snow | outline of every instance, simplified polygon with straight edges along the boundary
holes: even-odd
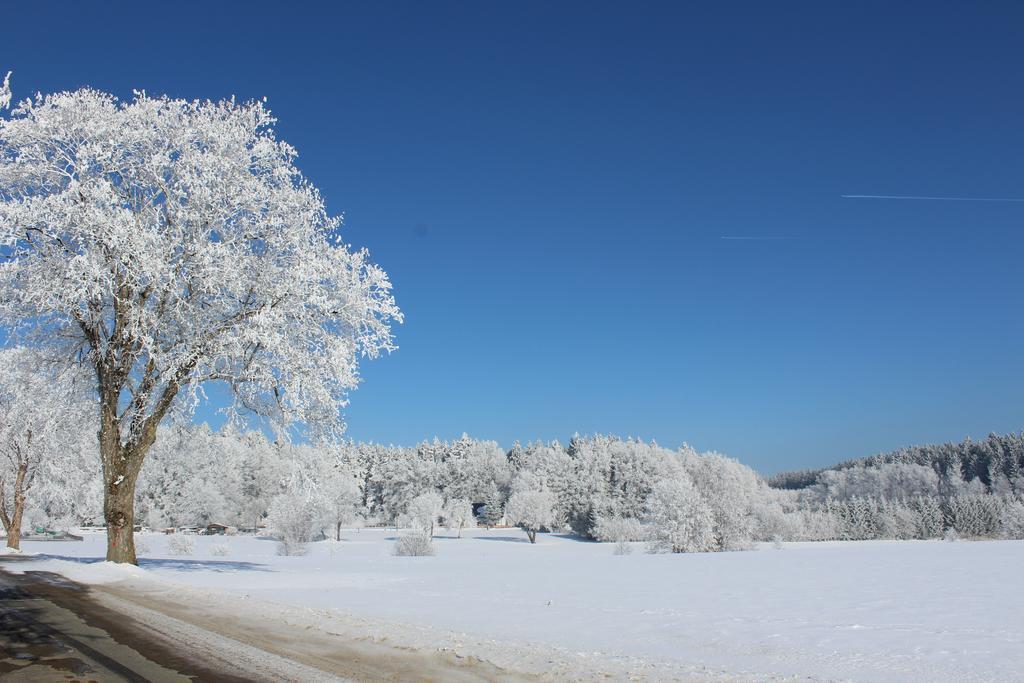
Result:
[[[26,553],[22,550],[18,549],[14,549],[6,546],[0,546],[0,555],[27,556],[32,555],[32,553]]]
[[[934,680],[993,681],[1019,680],[1024,666],[1024,599],[1019,588],[1019,568],[1024,562],[1024,541],[888,541],[768,544],[749,552],[666,555],[614,555],[613,545],[584,542],[572,537],[541,534],[535,546],[517,529],[465,529],[462,540],[439,535],[434,557],[395,557],[391,553],[395,530],[345,531],[345,541],[313,543],[305,557],[278,557],[274,541],[249,537],[197,537],[194,556],[176,557],[166,553],[168,536],[145,534],[146,553],[140,568],[75,563],[103,558],[104,536],[92,532],[83,542],[25,542],[26,550],[41,553],[38,560],[20,562],[9,569],[57,571],[83,583],[125,580],[125,586],[167,581],[187,591],[248,598],[225,600],[226,609],[243,608],[295,622],[296,614],[315,613],[320,627],[332,618],[351,632],[365,629],[405,647],[454,648],[489,660],[541,671],[555,658],[564,661],[563,673],[583,663],[618,675],[627,672],[660,678],[721,677],[741,679],[804,678],[874,681]],[[228,546],[228,557],[214,555],[214,546]]]

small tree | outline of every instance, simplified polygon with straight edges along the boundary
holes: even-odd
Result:
[[[317,436],[336,437],[344,427],[339,411],[358,382],[357,359],[393,349],[389,323],[401,319],[386,273],[369,261],[365,251],[352,251],[339,234],[340,220],[329,216],[319,193],[295,167],[296,150],[274,136],[274,119],[262,102],[186,101],[137,93],[130,103],[88,88],[25,100],[0,119],[0,326],[56,361],[83,363],[91,369],[104,485],[108,561],[135,563],[133,528],[136,480],[162,421],[173,408],[192,409],[203,397],[201,385],[216,381],[233,392],[232,412],[252,411],[268,420],[280,432],[298,423]]]
[[[267,521],[268,530],[280,541],[280,553],[284,555],[300,555],[305,553],[305,545],[319,533],[319,523],[323,515],[324,500],[313,487],[306,482],[296,480],[290,484],[287,491],[273,500],[270,506]]]
[[[475,518],[473,514],[471,502],[466,499],[457,498],[448,501],[442,510],[441,517],[446,528],[450,530],[454,528],[458,530],[457,538],[461,538],[461,533],[463,528],[476,526]]]
[[[362,494],[358,480],[350,470],[339,463],[332,464],[327,476],[323,480],[323,495],[326,506],[326,516],[335,531],[335,541],[341,541],[340,531],[343,525],[350,523],[358,517],[357,509],[361,506]]]
[[[83,377],[71,370],[53,373],[40,366],[38,356],[25,348],[11,348],[0,351],[0,518],[7,536],[7,547],[19,550],[22,524],[28,494],[41,470],[45,468],[56,471],[76,465],[73,457],[87,422]]]
[[[417,496],[410,501],[405,516],[410,527],[428,534],[432,539],[434,532],[434,527],[441,514],[444,501],[438,493],[431,491]]]
[[[555,524],[554,497],[546,488],[536,490],[526,490],[515,493],[510,497],[505,507],[505,515],[510,523],[519,527],[526,532],[531,544],[536,543],[536,533],[543,528],[549,528]]]
[[[490,489],[484,498],[484,503],[479,512],[480,521],[489,529],[500,523],[504,515],[504,507],[502,497],[496,486],[492,484]]]

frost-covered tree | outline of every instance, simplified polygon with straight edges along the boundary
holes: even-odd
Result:
[[[652,552],[669,552],[676,553],[714,551],[716,543],[713,528],[712,512],[685,473],[656,484],[648,501],[647,520],[651,527],[651,536],[649,547]]]
[[[341,529],[343,525],[352,523],[359,516],[362,500],[362,493],[359,486],[359,481],[355,474],[348,466],[334,458],[320,459],[323,464],[320,483],[326,507],[324,513],[325,520],[332,527],[336,541],[341,541]]]
[[[306,544],[314,539],[318,534],[324,506],[323,497],[314,485],[300,476],[295,476],[288,484],[284,493],[276,497],[271,503],[267,519],[267,526],[272,535],[280,541],[280,553],[284,555],[304,555]]]
[[[960,537],[970,538],[991,537],[1000,535],[1002,528],[1002,519],[1004,504],[1004,500],[996,496],[974,495],[976,496],[958,496],[951,499],[948,504],[949,526],[954,529]]]
[[[716,550],[740,550],[749,548],[753,542],[757,520],[756,509],[766,504],[767,489],[753,471],[735,460],[713,453],[698,456],[690,450],[684,462],[697,490],[712,513]]]
[[[647,531],[639,519],[612,516],[600,516],[595,521],[593,529],[594,538],[599,541],[620,543],[645,540],[647,536]]]
[[[1000,518],[1000,530],[1003,537],[1009,539],[1024,539],[1024,501],[1018,500],[1006,499]]]
[[[339,412],[358,380],[357,359],[393,349],[390,323],[401,319],[386,273],[344,242],[338,232],[339,220],[328,215],[318,191],[298,172],[295,149],[274,137],[274,119],[262,102],[189,101],[138,94],[128,103],[89,88],[25,99],[0,121],[0,322],[15,339],[65,361],[87,363],[93,375],[108,532],[107,560],[135,563],[133,536],[135,484],[159,425],[175,407],[186,411],[201,400],[203,383],[218,382],[231,391],[233,415],[248,410],[265,418],[279,431],[298,424],[315,436],[336,436],[343,427]]]
[[[490,529],[500,523],[504,516],[504,500],[497,486],[492,484],[484,496],[483,500],[483,504],[479,511],[479,519],[482,524]]]
[[[85,378],[73,368],[54,371],[41,365],[39,356],[31,350],[16,347],[0,350],[0,519],[6,532],[8,548],[19,549],[22,524],[29,493],[40,475],[54,474],[65,468],[79,466],[75,458],[83,429],[88,431],[85,395]]]
[[[468,499],[460,498],[447,500],[441,512],[441,517],[446,529],[457,529],[457,538],[461,538],[461,533],[463,528],[476,526],[471,503]]]
[[[428,534],[432,538],[434,534],[434,528],[442,512],[443,500],[438,492],[430,491],[417,496],[410,501],[405,516],[406,521],[410,527]]]
[[[555,498],[549,490],[542,488],[528,488],[518,490],[511,495],[505,506],[505,515],[509,523],[517,526],[525,531],[531,544],[536,543],[536,533],[543,528],[550,528],[555,524],[556,516],[554,509]]]
[[[0,110],[8,108],[12,97],[12,92],[10,86],[10,79],[12,72],[8,71],[6,75],[3,83],[0,87]]]

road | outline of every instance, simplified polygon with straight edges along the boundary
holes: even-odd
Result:
[[[239,618],[213,599],[201,603],[184,601],[171,587],[147,590],[131,590],[115,586],[81,586],[55,573],[32,571],[16,574],[5,572],[3,566],[27,560],[4,557],[0,563],[0,681],[160,682],[197,681],[235,682],[408,681],[453,683],[487,681],[507,683],[538,680],[534,677],[496,668],[478,659],[458,657],[450,653],[417,651],[370,640],[350,640],[328,633],[266,619]]]
[[[30,573],[23,575],[9,574],[0,570],[0,679],[7,681],[95,681],[99,683],[129,681],[175,682],[197,680],[238,681],[249,680],[229,670],[220,669],[195,662],[168,648],[167,644],[133,633],[131,621],[102,607],[91,600],[88,590],[54,574]]]

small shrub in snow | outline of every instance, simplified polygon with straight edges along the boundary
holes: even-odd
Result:
[[[277,554],[280,556],[302,556],[306,554],[307,550],[306,542],[288,538],[282,538],[277,545]]]
[[[395,556],[430,556],[434,555],[434,551],[432,539],[428,534],[421,532],[416,532],[400,536],[395,543],[394,552]]]
[[[307,484],[291,482],[286,492],[274,498],[270,505],[267,520],[267,526],[272,535],[280,541],[278,552],[281,555],[291,556],[304,554],[303,545],[313,540],[318,530],[318,523],[322,509],[323,499]]]
[[[230,550],[227,544],[222,543],[218,543],[211,546],[210,551],[211,555],[221,557],[226,556],[230,554]]]
[[[185,556],[192,555],[194,551],[194,542],[192,538],[186,535],[172,535],[168,541],[167,546],[169,554],[177,556]]]
[[[946,530],[942,539],[948,542],[954,542],[960,540],[960,538],[957,532],[954,528],[951,527]]]
[[[614,555],[620,556],[623,555],[628,555],[632,553],[632,547],[626,540],[621,540],[616,542],[614,550]]]
[[[591,531],[595,539],[602,542],[619,542],[647,540],[647,531],[638,519],[613,516],[598,516]]]

